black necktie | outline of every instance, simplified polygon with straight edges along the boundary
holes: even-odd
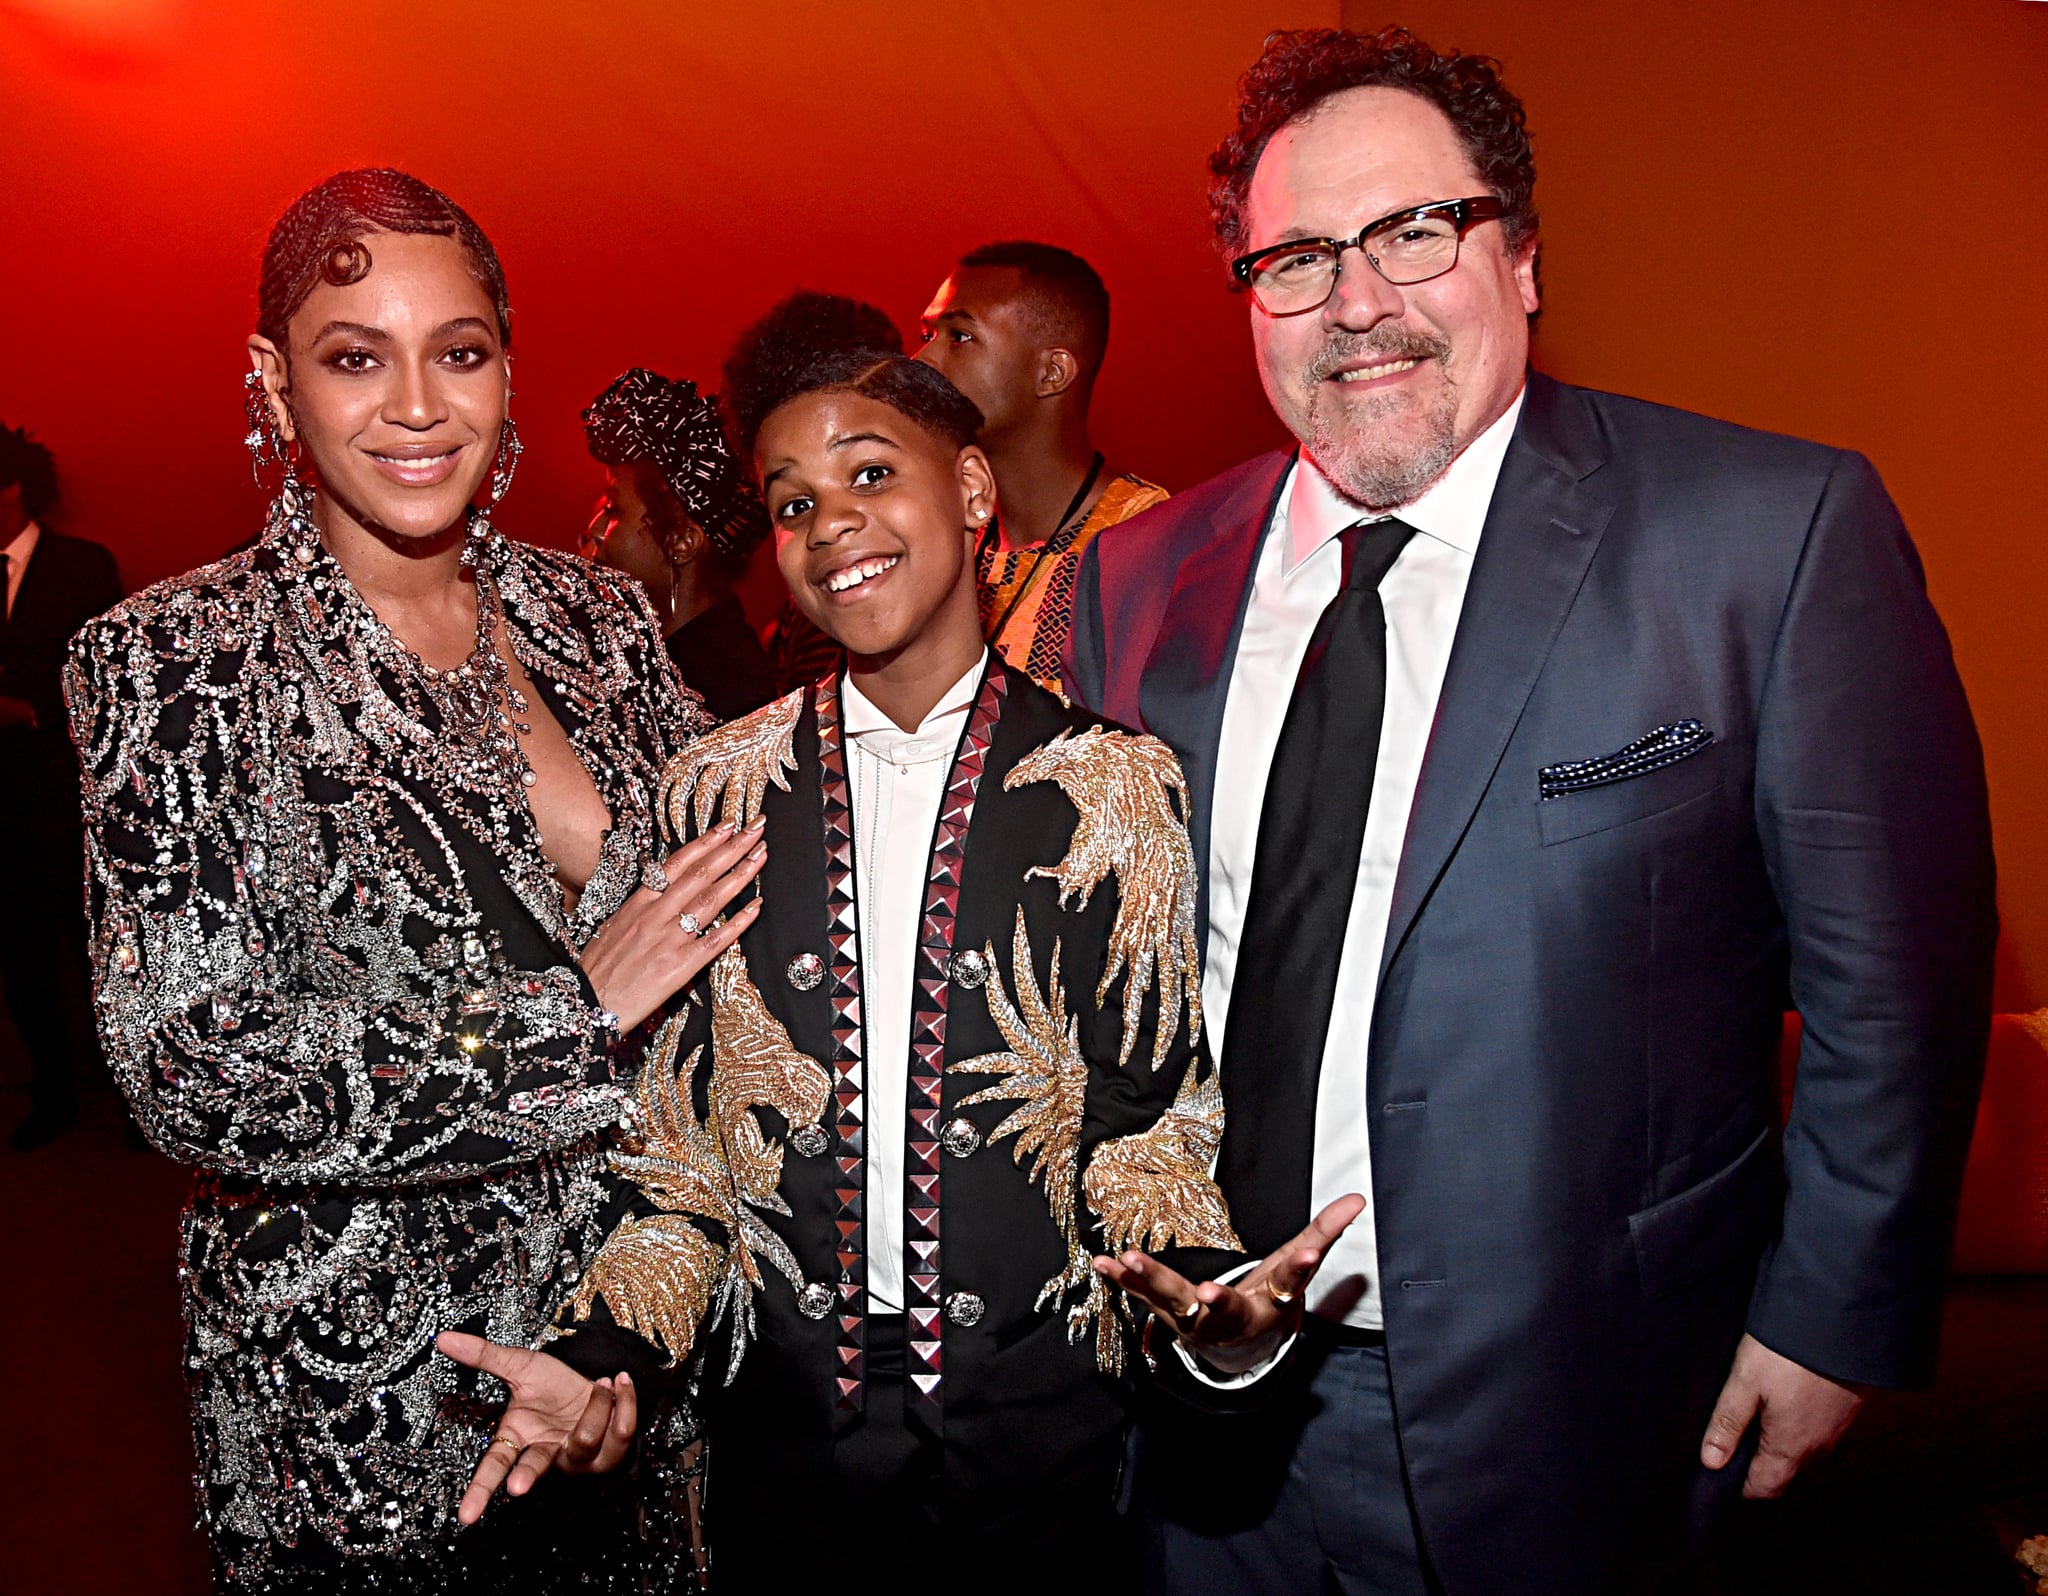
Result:
[[[1317,1090],[1339,963],[1356,884],[1383,720],[1386,683],[1385,614],[1377,588],[1415,530],[1398,520],[1382,520],[1343,531],[1344,585],[1319,616],[1300,669],[1268,777],[1257,838],[1251,891],[1234,970],[1222,1056],[1225,1123],[1217,1174],[1240,1235],[1253,1255],[1264,1255],[1288,1240],[1308,1222]],[[1368,1038],[1346,1039],[1362,1053]]]

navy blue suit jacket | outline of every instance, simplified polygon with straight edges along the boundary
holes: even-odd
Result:
[[[1428,1550],[1450,1591],[1563,1590],[1629,1588],[1684,1539],[1688,1503],[1741,1482],[1697,1474],[1697,1445],[1740,1332],[1834,1379],[1897,1386],[1930,1378],[1943,1277],[1986,1041],[1996,911],[1982,756],[1949,647],[1903,524],[1864,458],[1533,376],[1476,555],[1398,871],[1366,1059],[1377,1239],[1400,1437]],[[1203,868],[1224,700],[1256,555],[1291,456],[1252,460],[1099,537],[1081,565],[1065,682],[1092,709],[1166,739],[1190,777]],[[1541,800],[1541,768],[1606,754],[1687,717],[1714,734],[1704,751],[1631,778]],[[1796,1097],[1782,1136],[1774,1131],[1777,1038],[1788,1004],[1805,1020]]]

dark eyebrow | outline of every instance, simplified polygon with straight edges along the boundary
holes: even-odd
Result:
[[[860,443],[875,443],[894,449],[900,449],[900,445],[885,435],[873,432],[862,432],[837,436],[827,443],[827,453],[833,453]]]
[[[971,312],[960,308],[949,308],[938,315],[927,319],[935,323],[953,320],[973,322],[977,319]]]
[[[314,335],[311,342],[318,342],[333,334],[339,333],[351,335],[367,341],[380,342],[389,342],[389,334],[382,329],[358,323],[337,320],[331,321],[320,328]]]
[[[828,455],[862,443],[877,444],[900,451],[901,445],[885,435],[874,432],[861,432],[836,436],[826,444]],[[761,485],[763,492],[781,477],[796,468],[796,462],[789,462],[764,475]]]
[[[355,322],[336,320],[325,324],[315,334],[312,341],[317,342],[333,334],[348,334],[367,341],[389,343],[390,335],[383,329]],[[480,332],[488,335],[493,331],[488,323],[477,317],[460,317],[448,321],[433,329],[430,337],[434,339],[445,338],[463,332]]]

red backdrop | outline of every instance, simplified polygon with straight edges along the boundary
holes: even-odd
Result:
[[[507,261],[517,322],[515,408],[530,450],[502,521],[517,535],[560,544],[575,535],[595,488],[575,413],[616,372],[633,363],[706,378],[738,325],[798,284],[861,293],[909,326],[953,256],[995,236],[1040,236],[1087,253],[1111,284],[1116,328],[1097,407],[1103,440],[1130,466],[1181,487],[1279,438],[1252,375],[1241,318],[1206,243],[1201,160],[1228,120],[1234,80],[1269,28],[1337,21],[1341,1],[933,3],[543,6],[524,0],[319,8],[229,0],[0,0],[0,419],[31,425],[58,450],[69,493],[63,524],[114,546],[133,585],[192,565],[248,534],[260,510],[239,453],[239,381],[264,230],[295,192],[344,164],[397,163],[450,190],[484,222]],[[2037,706],[2048,560],[2039,501],[2048,475],[2047,144],[2048,6],[2016,0],[1810,0],[1685,8],[1607,1],[1415,0],[1400,15],[1426,37],[1500,54],[1529,107],[1541,169],[1549,302],[1537,359],[1559,375],[1864,450],[1876,460],[1914,527],[1986,736],[2004,883],[2003,1008],[2048,1004],[2048,775]],[[1345,21],[1376,27],[1386,13],[1350,4]]]

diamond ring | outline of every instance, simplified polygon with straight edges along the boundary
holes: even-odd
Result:
[[[670,883],[663,859],[650,857],[643,864],[641,872],[641,883],[647,889],[658,894],[666,890]]]
[[[683,911],[678,917],[679,928],[686,934],[694,936],[699,936],[703,935],[702,927],[696,916],[688,911]]]

